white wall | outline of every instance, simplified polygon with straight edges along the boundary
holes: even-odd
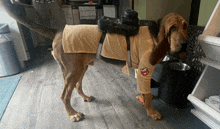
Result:
[[[15,20],[8,15],[4,10],[4,9],[0,4],[0,23],[4,23],[8,24],[10,29],[11,35],[13,39],[14,44],[16,52],[22,68],[26,67],[25,66],[23,61],[25,61],[29,59],[28,55],[26,54],[27,46],[24,45],[26,45],[21,36],[20,31],[19,33],[19,28],[17,23],[16,20]]]

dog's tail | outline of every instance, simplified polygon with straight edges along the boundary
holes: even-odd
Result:
[[[29,2],[23,3],[19,3],[17,2],[13,4],[12,3],[13,0],[0,0],[0,2],[1,6],[5,9],[8,14],[18,22],[31,29],[43,35],[52,39],[55,37],[55,34],[63,29],[65,25],[65,23],[63,20],[59,26],[59,27],[54,28],[54,26],[47,25],[43,22],[44,20],[41,16],[41,14],[34,8],[33,3],[29,0]],[[36,14],[36,16],[34,19],[32,16],[32,18],[26,14],[25,9],[27,9],[28,8],[31,12],[31,14]],[[61,19],[64,20],[66,19]],[[38,22],[39,20],[40,22]]]

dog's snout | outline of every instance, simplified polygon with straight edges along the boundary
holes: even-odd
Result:
[[[177,48],[177,49],[182,47],[182,44],[175,44],[175,48]]]

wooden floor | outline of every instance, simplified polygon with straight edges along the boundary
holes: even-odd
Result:
[[[177,110],[170,107],[158,100],[153,100],[153,107],[159,111],[163,116],[162,120],[154,121],[147,117],[144,107],[135,98],[138,93],[133,86],[136,82],[135,77],[124,75],[121,71],[121,69],[108,64],[104,64],[100,62],[96,62],[94,66],[90,66],[83,80],[83,88],[85,93],[93,96],[96,98],[91,102],[83,102],[78,94],[74,91],[72,95],[71,104],[76,110],[84,113],[85,117],[83,121],[77,122],[71,122],[67,116],[64,106],[60,98],[64,83],[58,64],[55,61],[50,54],[45,54],[47,55],[40,56],[36,59],[32,61],[27,70],[21,73],[22,77],[13,95],[0,123],[0,129],[108,129],[166,129],[172,129],[176,128],[175,124],[179,124],[178,129],[188,127],[190,128],[195,127],[200,129],[207,127],[190,113],[189,110]],[[181,125],[186,125],[185,127]]]

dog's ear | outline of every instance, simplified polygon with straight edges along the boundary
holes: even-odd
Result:
[[[165,29],[161,27],[159,33],[158,34],[158,38],[157,36],[158,40],[157,39],[158,42],[159,43],[165,39]]]
[[[165,28],[165,19],[159,19],[158,22],[159,30],[157,38],[158,43],[159,43],[166,39],[167,37],[166,31]]]
[[[168,50],[169,52],[170,46],[169,42],[168,44],[168,40],[169,39],[165,38],[162,40],[163,41],[159,43],[154,49],[151,54],[149,59],[149,63],[152,65],[156,65],[159,61],[160,59],[164,58],[167,52]]]
[[[166,18],[165,20],[165,18],[163,19],[159,19],[157,23],[158,23],[159,28],[159,32],[157,38],[158,46],[157,44],[150,56],[149,64],[150,63],[152,65],[156,65],[160,59],[164,57],[166,54],[166,52],[170,50],[170,45],[168,41],[168,33],[165,27]]]

